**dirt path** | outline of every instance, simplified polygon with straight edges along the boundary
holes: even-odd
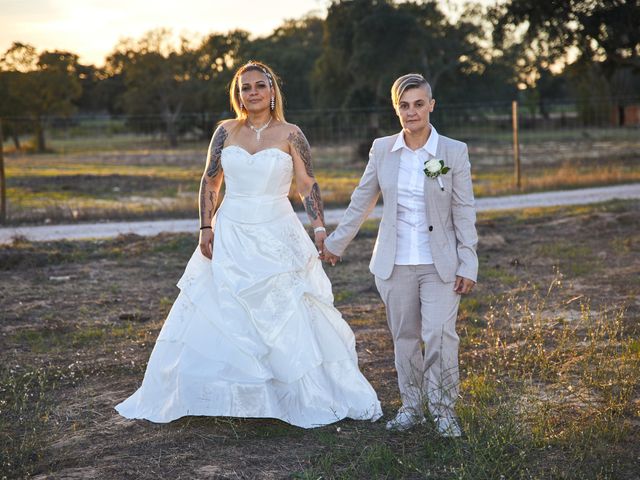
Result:
[[[23,236],[32,241],[45,241],[65,239],[108,238],[123,234],[137,234],[143,236],[155,235],[161,232],[175,233],[196,231],[198,226],[196,219],[177,219],[170,220],[136,221],[74,224],[66,225],[28,226],[0,228],[0,244],[11,243],[14,237]],[[558,206],[596,203],[616,199],[640,199],[640,183],[631,184],[536,193],[495,197],[480,198],[476,200],[477,212],[485,211]],[[326,224],[337,224],[342,217],[344,209],[329,209],[325,211]],[[380,218],[383,209],[379,206],[374,209],[369,218]],[[302,212],[298,213],[302,222],[307,223],[306,215]]]
[[[368,266],[375,239],[375,224],[361,230],[337,268],[326,268],[337,308],[354,332],[359,365],[380,398],[386,418],[374,423],[347,420],[316,429],[300,429],[275,420],[187,416],[168,424],[124,420],[113,407],[138,388],[155,342],[179,290],[175,286],[195,248],[193,233],[119,237],[98,241],[18,242],[0,248],[0,478],[45,480],[72,479],[138,480],[173,479],[393,479],[598,478],[638,480],[637,465],[640,454],[640,379],[640,264],[640,199],[575,208],[528,211],[512,210],[482,215],[478,221],[480,281],[472,296],[462,299],[457,325],[460,342],[461,401],[459,411],[467,436],[456,443],[437,437],[430,423],[406,434],[390,434],[384,427],[400,405],[393,358],[393,346],[384,309]]]

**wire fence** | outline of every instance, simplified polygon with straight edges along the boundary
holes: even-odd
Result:
[[[76,115],[68,117],[18,118],[0,118],[4,139],[0,146],[0,173],[4,173],[2,149],[8,176],[5,189],[0,174],[0,223],[27,223],[140,218],[175,218],[192,215],[197,209],[197,190],[208,143],[215,126],[227,113],[181,114],[171,126],[163,116]],[[519,175],[522,171],[522,190],[529,191],[640,181],[640,98],[616,101],[592,101],[587,105],[565,102],[530,105],[520,103],[517,118],[520,162],[514,160],[512,103],[437,105],[430,119],[441,134],[467,142],[474,176],[474,190],[477,195],[498,195],[520,191]],[[327,205],[346,205],[357,183],[373,139],[400,131],[398,119],[391,108],[380,109],[288,111],[287,120],[301,127],[313,145],[315,171],[322,174],[323,199]],[[57,155],[25,155],[20,152],[37,151],[38,140]]]
[[[228,116],[228,112],[204,113],[186,113],[171,119],[158,115],[128,115],[86,114],[63,117],[48,116],[38,119],[23,117],[6,117],[2,119],[5,133],[5,150],[36,150],[39,136],[46,147],[60,153],[91,150],[98,151],[125,148],[170,148],[207,143],[217,123]],[[521,144],[537,145],[541,142],[583,142],[604,140],[634,142],[640,138],[640,97],[601,100],[593,99],[584,102],[520,103],[518,120]],[[318,110],[292,110],[287,113],[287,120],[300,126],[313,146],[351,146],[358,157],[366,156],[373,138],[394,133],[401,129],[393,108],[384,109]],[[442,134],[467,142],[471,146],[499,158],[508,157],[512,142],[512,128],[511,103],[503,103],[437,105],[430,120]]]

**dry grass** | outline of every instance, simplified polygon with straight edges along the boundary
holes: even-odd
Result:
[[[603,165],[599,162],[576,162],[572,164],[566,163],[553,167],[524,167],[521,179],[522,186],[519,190],[514,187],[514,175],[512,171],[507,169],[480,171],[474,170],[473,178],[475,195],[479,197],[554,190],[559,190],[637,182],[640,181],[640,161],[635,159],[627,161],[614,161]]]
[[[8,198],[8,215],[10,224],[33,223],[49,223],[125,219],[196,217],[197,213],[197,191],[207,145],[192,144],[175,150],[134,148],[106,149],[70,149],[72,153],[37,155],[13,154],[7,156]],[[540,142],[532,140],[523,146],[523,192],[583,187],[640,181],[640,142],[630,140],[592,139],[579,141],[571,137],[551,142],[542,138]],[[354,159],[355,145],[341,146],[318,146],[314,148],[315,170],[327,207],[346,206],[366,164]],[[469,143],[475,192],[478,197],[516,193],[513,183],[509,142],[492,143],[485,139]],[[298,208],[302,208],[293,186],[289,196]]]
[[[481,273],[477,291],[461,303],[458,329],[461,339],[462,398],[457,409],[467,436],[455,442],[438,438],[431,424],[407,434],[388,434],[382,421],[374,423],[347,421],[315,430],[301,430],[273,420],[186,417],[166,425],[120,419],[112,407],[138,387],[152,346],[176,293],[175,284],[196,244],[192,235],[162,235],[150,239],[133,236],[94,242],[52,242],[40,244],[21,241],[0,248],[0,347],[4,359],[0,368],[0,478],[19,478],[42,475],[48,478],[398,478],[473,479],[520,478],[553,479],[636,479],[640,440],[639,334],[640,250],[640,202],[629,201],[569,208],[482,214],[479,221]],[[377,390],[388,419],[399,405],[391,344],[382,307],[366,264],[375,238],[376,222],[369,222],[350,248],[342,265],[328,269],[338,308],[355,331],[361,368]]]

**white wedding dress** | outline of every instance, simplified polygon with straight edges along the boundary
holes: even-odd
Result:
[[[215,236],[212,262],[203,256],[198,247],[192,256],[178,285],[180,292],[160,332],[150,357],[141,387],[115,408],[123,417],[148,419],[154,422],[168,422],[186,415],[277,418],[294,425],[307,428],[328,424],[344,418],[377,420],[382,414],[376,393],[359,370],[353,332],[334,307],[330,281],[324,272],[315,247],[287,199],[293,173],[291,156],[278,148],[269,148],[252,155],[238,146],[228,146],[221,153],[227,193],[215,217]]]

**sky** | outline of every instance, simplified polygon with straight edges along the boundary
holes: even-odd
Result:
[[[270,33],[286,19],[299,18],[312,11],[324,17],[328,2],[324,0],[157,0],[150,1],[134,0],[0,0],[0,55],[16,41],[33,45],[39,51],[47,49],[67,50],[79,55],[82,63],[104,64],[104,58],[113,50],[119,39],[127,37],[138,38],[148,31],[160,27],[170,28],[177,35],[184,33],[205,35],[212,32],[225,32],[239,27],[259,36]]]
[[[269,34],[286,19],[299,18],[310,12],[325,17],[329,0],[107,0],[0,0],[0,55],[16,41],[33,45],[38,50],[65,50],[78,54],[82,63],[103,66],[105,58],[122,38],[139,38],[147,31],[161,27],[170,28],[176,36],[183,34],[194,35],[204,35],[214,32],[226,32],[237,28],[245,30],[257,36]],[[447,0],[453,4],[460,4],[465,0]],[[486,4],[493,0],[481,0]]]

